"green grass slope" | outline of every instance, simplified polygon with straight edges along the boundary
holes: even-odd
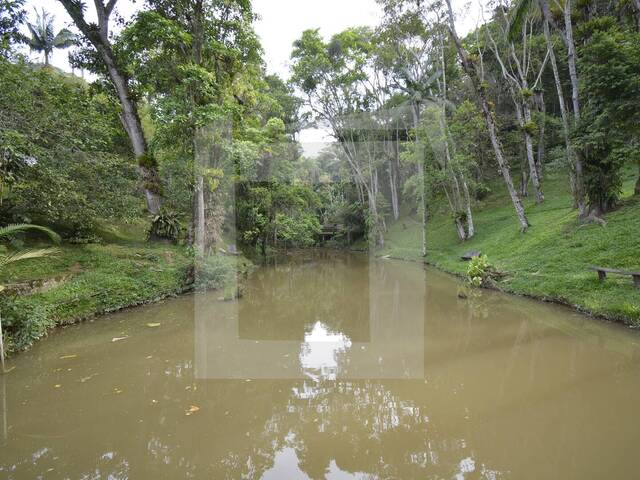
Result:
[[[635,173],[629,170],[624,185],[623,200],[619,208],[605,217],[607,225],[592,224],[582,225],[577,221],[576,212],[570,208],[571,201],[566,180],[557,176],[546,179],[544,186],[546,202],[538,207],[531,198],[526,200],[526,211],[532,228],[525,234],[520,233],[513,209],[502,183],[493,184],[493,195],[473,208],[477,235],[468,242],[460,242],[456,235],[451,217],[443,208],[432,213],[427,234],[428,249],[427,262],[443,270],[457,274],[464,274],[468,265],[459,258],[467,251],[478,250],[487,255],[491,264],[507,274],[499,283],[499,287],[507,291],[569,304],[592,314],[640,327],[640,290],[634,287],[631,277],[609,276],[603,284],[598,281],[596,272],[588,270],[591,265],[640,271],[640,199],[632,197]],[[376,253],[404,259],[421,261],[421,228],[418,219],[406,216],[390,227],[384,248]]]

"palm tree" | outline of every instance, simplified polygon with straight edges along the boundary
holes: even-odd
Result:
[[[58,252],[58,248],[46,248],[42,249],[38,249],[24,250],[6,254],[0,256],[0,271],[10,264],[23,260],[35,258],[41,258]],[[48,228],[42,226],[27,224],[14,224],[3,227],[0,227],[0,241],[6,239],[15,234],[24,232],[28,230],[34,230],[44,233],[56,244],[60,243],[60,236]],[[1,317],[0,320],[0,361],[2,370],[0,373],[4,373],[5,369],[4,360],[4,350]],[[0,284],[0,293],[6,288]]]
[[[27,26],[30,32],[30,37],[24,37],[25,42],[29,45],[31,51],[44,52],[45,66],[49,66],[49,58],[54,49],[63,49],[68,48],[76,43],[76,36],[72,32],[64,28],[54,35],[54,16],[42,9],[40,13],[35,9],[36,19],[35,23],[27,22]]]

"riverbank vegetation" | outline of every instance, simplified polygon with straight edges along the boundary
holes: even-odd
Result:
[[[487,3],[482,24],[462,35],[450,1],[378,0],[381,16],[378,26],[355,26],[326,39],[319,30],[305,30],[292,46],[290,79],[271,74],[254,27],[256,16],[249,1],[145,0],[126,22],[118,17],[114,2],[97,1],[90,9],[78,0],[59,0],[73,29],[60,30],[44,10],[29,28],[25,0],[0,3],[0,224],[43,224],[63,236],[62,253],[46,260],[35,259],[0,272],[0,282],[13,285],[0,298],[8,345],[15,351],[28,346],[52,326],[175,294],[188,287],[223,289],[222,299],[239,294],[232,273],[250,268],[243,255],[265,257],[272,250],[324,246],[367,248],[384,255],[419,259],[462,274],[461,253],[477,248],[503,273],[497,283],[506,290],[565,302],[585,310],[633,324],[640,322],[638,291],[624,278],[598,284],[590,265],[639,271],[640,119],[640,9],[628,2],[515,1]],[[91,74],[91,82],[48,64],[52,49],[69,47],[73,68]],[[299,140],[303,129],[322,128],[333,140],[314,152]],[[2,248],[9,251],[40,243],[37,236],[13,235]],[[21,45],[44,53],[44,65],[32,61]]]
[[[570,194],[566,190],[564,176],[548,175],[545,205],[537,206],[532,198],[524,203],[532,227],[525,237],[514,231],[508,204],[503,194],[487,198],[477,206],[476,221],[479,233],[471,240],[463,243],[455,242],[455,235],[450,226],[450,216],[442,207],[434,209],[428,225],[427,238],[430,247],[427,261],[438,268],[462,276],[466,276],[468,264],[460,258],[468,252],[477,251],[485,255],[492,266],[503,274],[495,282],[495,287],[505,291],[563,303],[595,315],[635,326],[640,325],[640,290],[635,288],[630,277],[610,277],[603,283],[599,283],[597,274],[588,267],[595,265],[612,265],[625,270],[637,270],[640,241],[637,234],[640,215],[640,200],[629,197],[634,187],[634,177],[629,171],[623,186],[626,200],[613,212],[606,215],[607,226],[596,223],[582,224],[576,218],[570,204]],[[385,248],[378,251],[376,255],[423,262],[420,245],[421,237],[421,223],[415,215],[402,215],[399,221],[392,226],[387,234]]]

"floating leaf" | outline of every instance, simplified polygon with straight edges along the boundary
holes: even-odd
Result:
[[[153,328],[161,326],[161,323],[147,323],[146,325],[149,327]]]
[[[125,337],[114,337],[112,340],[112,342],[116,342],[129,338],[128,336],[123,336]]]
[[[71,355],[64,355],[59,357],[59,359],[68,359],[77,358],[77,355],[73,354]]]

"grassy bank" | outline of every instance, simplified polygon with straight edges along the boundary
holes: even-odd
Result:
[[[77,322],[98,315],[129,307],[153,302],[183,292],[186,288],[189,269],[193,261],[186,248],[162,243],[146,243],[142,231],[132,227],[109,227],[102,234],[110,243],[82,245],[63,245],[56,256],[17,263],[2,272],[0,284],[8,284],[8,291],[0,297],[0,309],[9,353],[25,349],[47,334],[53,327]],[[204,286],[208,288],[227,290],[233,273],[249,268],[249,262],[241,256],[235,257],[218,256],[202,268]]]
[[[519,232],[513,209],[501,183],[493,185],[493,194],[474,208],[474,217],[477,233],[471,241],[461,243],[456,236],[450,214],[442,208],[433,210],[428,227],[428,263],[453,274],[465,274],[467,264],[459,259],[461,255],[471,250],[478,250],[487,255],[490,263],[507,274],[497,285],[506,291],[566,303],[589,313],[640,327],[640,291],[634,287],[630,277],[611,276],[603,283],[599,283],[596,272],[588,270],[591,265],[640,271],[640,199],[631,197],[636,173],[630,170],[624,184],[623,201],[617,210],[606,215],[607,226],[596,224],[582,225],[578,223],[575,211],[570,208],[571,202],[565,178],[550,176],[545,182],[546,202],[538,207],[531,198],[525,202],[527,214],[532,226],[526,235]],[[421,261],[421,227],[417,218],[406,215],[389,228],[385,248],[377,253],[404,259]]]

